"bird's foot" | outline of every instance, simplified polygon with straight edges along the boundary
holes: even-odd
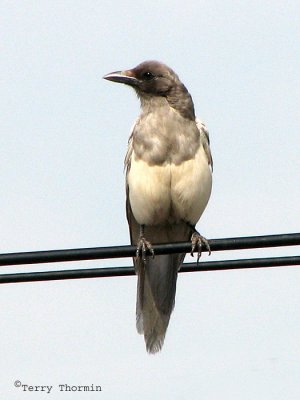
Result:
[[[210,256],[211,252],[211,251],[209,243],[207,239],[201,235],[196,231],[192,234],[191,241],[192,245],[191,256],[194,256],[194,251],[197,250],[198,254],[197,259],[197,263],[198,263],[202,253],[202,248],[204,245],[207,249],[209,253]]]
[[[148,250],[151,254],[152,258],[155,256],[154,251],[150,242],[146,240],[144,236],[140,236],[137,245],[136,256],[137,258],[141,257],[144,262],[146,262],[146,254]]]

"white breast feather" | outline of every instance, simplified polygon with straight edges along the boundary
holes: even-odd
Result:
[[[172,212],[172,218],[178,221],[184,220],[196,225],[206,206],[210,196],[212,183],[211,171],[203,146],[200,146],[198,151],[193,159],[186,161],[179,165],[171,164],[165,164],[162,166],[150,166],[145,162],[141,160],[137,160],[133,152],[131,156],[131,165],[127,176],[129,188],[129,197],[132,211],[138,223],[146,225],[155,225],[163,223],[169,220]]]

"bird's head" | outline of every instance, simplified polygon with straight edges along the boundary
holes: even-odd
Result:
[[[164,64],[156,61],[146,61],[131,69],[122,71],[118,71],[107,74],[102,78],[115,82],[126,84],[134,88],[140,97],[148,94],[154,96],[166,96],[174,86],[175,86],[180,82],[178,77],[173,70]]]
[[[183,85],[174,71],[166,65],[157,61],[146,61],[131,69],[122,71],[118,71],[107,74],[103,78],[110,81],[126,84],[134,88],[137,94],[141,99],[142,103],[156,97],[165,97],[171,107],[177,110],[183,117],[191,119],[195,119],[194,108],[192,99],[185,86]]]

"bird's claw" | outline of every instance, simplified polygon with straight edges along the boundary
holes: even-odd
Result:
[[[191,238],[192,247],[191,252],[191,256],[194,256],[194,251],[197,250],[198,254],[197,259],[197,263],[198,263],[202,253],[202,250],[203,244],[207,249],[210,256],[211,252],[210,246],[208,240],[197,232],[194,232]]]
[[[149,251],[153,259],[155,255],[154,252],[154,251],[150,242],[146,240],[144,236],[141,236],[139,239],[137,246],[136,255],[137,258],[141,257],[144,262],[146,262],[146,255],[147,251]]]

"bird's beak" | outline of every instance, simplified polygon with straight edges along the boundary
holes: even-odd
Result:
[[[134,87],[139,85],[139,80],[134,77],[132,70],[126,70],[124,71],[118,71],[107,74],[104,77],[103,75],[103,79],[104,79],[115,82],[126,84]]]

